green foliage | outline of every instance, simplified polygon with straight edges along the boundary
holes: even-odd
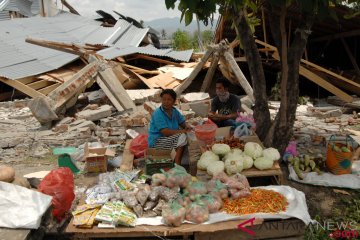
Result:
[[[210,30],[205,30],[201,32],[201,37],[203,46],[206,47],[212,44],[214,40],[214,32]],[[192,38],[192,40],[193,48],[196,49],[198,48],[198,31],[194,31]]]
[[[177,50],[185,50],[193,48],[191,38],[188,32],[178,29],[177,31],[173,33],[172,38],[172,47]]]

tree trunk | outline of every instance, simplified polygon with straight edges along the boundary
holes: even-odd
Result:
[[[254,108],[254,117],[256,121],[256,132],[260,139],[264,140],[270,127],[271,123],[270,114],[267,101],[266,88],[266,82],[263,68],[261,58],[252,33],[250,28],[246,20],[244,11],[241,8],[240,11],[236,11],[236,7],[234,7],[233,12],[236,17],[234,20],[236,28],[238,33],[244,50],[248,65],[251,77],[253,90],[254,90],[255,107]]]
[[[285,94],[286,102],[282,99],[279,111],[271,127],[274,131],[269,131],[269,133],[266,137],[265,145],[270,145],[278,149],[282,153],[284,152],[293,134],[293,126],[295,121],[297,104],[299,95],[299,68],[301,59],[306,46],[309,34],[314,21],[314,15],[309,15],[307,16],[303,16],[303,21],[300,27],[296,30],[294,39],[286,53],[287,64],[282,64],[282,69],[283,73],[282,76],[287,78],[286,90],[281,88],[281,92]],[[283,52],[286,48],[282,47],[287,44],[287,42],[283,42],[285,38],[282,38],[280,41],[281,46],[280,50],[282,59],[284,54]],[[285,27],[285,22],[281,23],[281,21],[285,21],[285,19],[280,17],[278,22],[280,31],[282,31],[281,27]],[[275,19],[277,18],[270,18],[270,21]],[[285,88],[285,83],[281,86]],[[275,26],[273,21],[271,25]],[[276,13],[270,13],[271,15]],[[284,59],[280,60],[284,62]]]

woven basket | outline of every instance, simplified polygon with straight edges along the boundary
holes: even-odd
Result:
[[[327,152],[326,165],[329,171],[334,174],[336,175],[347,174],[351,174],[352,169],[351,171],[352,163],[351,158],[353,155],[353,147],[348,145],[350,140],[352,145],[353,144],[353,140],[349,137],[346,138],[346,144],[340,142],[336,142],[335,136],[331,136],[329,141],[327,145]],[[348,147],[350,150],[350,152],[338,152],[334,150],[335,145],[336,146],[340,148],[344,147]]]

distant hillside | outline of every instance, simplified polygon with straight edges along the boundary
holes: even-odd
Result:
[[[157,19],[150,21],[145,22],[143,26],[149,26],[153,28],[159,32],[160,34],[162,29],[165,29],[166,33],[169,38],[172,34],[174,32],[178,29],[185,30],[192,34],[193,32],[197,30],[197,25],[196,21],[193,21],[190,25],[185,27],[184,19],[180,24],[180,18],[176,17],[177,18],[163,18]],[[214,31],[216,26],[217,20],[214,20],[213,25],[212,27],[210,23],[207,27],[201,21],[200,23],[200,27],[201,31],[209,29]]]

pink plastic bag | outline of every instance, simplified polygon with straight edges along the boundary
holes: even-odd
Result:
[[[133,153],[136,158],[139,158],[144,157],[146,149],[148,148],[148,135],[146,134],[141,134],[134,139],[133,139],[130,145],[130,149],[131,153]]]
[[[66,212],[70,210],[73,201],[75,197],[74,190],[74,181],[73,174],[69,168],[65,167],[62,167],[57,169],[53,170],[47,175],[45,177],[40,183],[38,187],[38,190],[43,193],[49,195],[53,197],[52,202],[53,208],[52,213],[55,218],[60,222],[64,217]]]

